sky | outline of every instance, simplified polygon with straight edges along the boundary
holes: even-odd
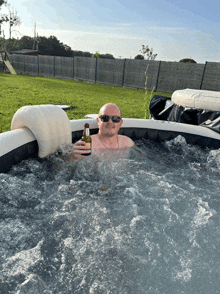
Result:
[[[21,19],[22,23],[19,27],[12,27],[12,37],[19,38],[25,35],[34,37],[34,27],[36,23],[36,30],[39,36],[56,36],[60,42],[69,46],[74,50],[87,51],[91,53],[99,52],[101,54],[111,53],[115,58],[134,58],[140,51],[143,45],[148,45],[157,56],[156,60],[167,61],[178,61],[184,58],[193,58],[197,63],[214,62],[220,62],[220,4],[219,0],[187,0],[183,1],[173,0],[110,0],[106,1],[102,0],[20,0],[8,0],[12,9],[16,9],[18,15]],[[4,24],[3,28],[6,38],[10,37],[8,24]],[[0,14],[8,11],[4,8],[2,8]]]

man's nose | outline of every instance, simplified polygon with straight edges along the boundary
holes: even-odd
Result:
[[[113,123],[112,119],[113,118],[109,117],[109,121],[107,122],[111,123],[109,122]]]

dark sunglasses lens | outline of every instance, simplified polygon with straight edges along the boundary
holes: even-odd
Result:
[[[114,123],[116,123],[120,122],[121,118],[118,116],[113,116],[103,115],[101,116],[100,117],[101,121],[104,122],[108,122],[110,118],[111,118]]]
[[[112,116],[112,120],[115,124],[116,123],[120,122],[121,118],[117,116]]]
[[[101,116],[100,117],[102,122],[108,122],[109,120],[109,116],[105,115]]]

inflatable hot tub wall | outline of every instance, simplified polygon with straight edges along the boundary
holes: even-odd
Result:
[[[85,122],[90,123],[91,135],[98,132],[97,122],[95,118],[82,119],[69,121],[67,115],[63,109],[55,105],[38,105],[36,106],[25,106],[19,109],[15,114],[12,120],[11,127],[11,131],[5,132],[0,134],[0,172],[8,172],[12,166],[25,159],[35,157],[43,158],[56,151],[58,147],[64,144],[69,144],[81,138]],[[170,140],[181,134],[185,138],[188,143],[195,144],[202,146],[206,146],[210,148],[220,148],[220,135],[212,130],[204,127],[180,123],[147,119],[137,119],[123,118],[123,122],[120,134],[126,135],[134,140],[142,138],[156,140]]]

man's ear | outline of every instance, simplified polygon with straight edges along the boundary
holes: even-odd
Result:
[[[100,123],[100,119],[97,117],[96,119],[98,127],[99,128]]]

